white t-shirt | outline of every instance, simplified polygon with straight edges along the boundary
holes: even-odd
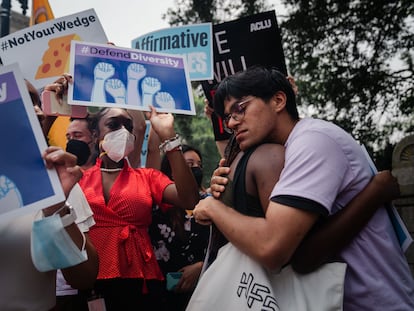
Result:
[[[334,124],[320,120],[306,118],[298,122],[289,136],[285,146],[285,164],[278,182],[274,188],[271,195],[272,200],[277,200],[278,196],[284,195],[309,199],[322,205],[332,215],[341,209],[367,185],[372,175],[368,161],[361,147],[350,135]],[[374,305],[376,310],[393,311],[414,310],[414,282],[407,263],[385,208],[379,208],[375,214],[364,228],[345,249],[341,252],[340,256],[348,265],[345,283],[344,310],[372,310]]]

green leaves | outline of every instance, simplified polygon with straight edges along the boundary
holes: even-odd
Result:
[[[414,124],[413,112],[414,108],[413,94],[414,78],[413,66],[414,28],[414,1],[403,1],[368,0],[357,1],[351,0],[317,0],[311,1],[287,0],[289,16],[281,25],[285,50],[291,75],[295,77],[298,85],[301,105],[311,107],[313,116],[333,121],[349,132],[376,154],[376,163],[385,163],[383,156],[386,147],[397,142],[392,140],[397,132],[408,133]]]

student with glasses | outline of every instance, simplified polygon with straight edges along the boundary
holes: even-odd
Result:
[[[240,121],[244,118],[246,107],[254,98],[255,97],[250,96],[240,101],[234,103],[230,109],[230,113],[224,114],[223,119],[223,123],[225,127],[227,132],[232,133],[233,133],[233,131],[228,125],[230,121],[231,118],[235,121]]]
[[[308,272],[329,261],[343,261],[348,264],[345,282],[344,310],[370,310],[374,304],[377,310],[412,310],[414,306],[414,283],[407,263],[383,203],[387,193],[377,193],[371,202],[359,209],[351,208],[347,205],[368,185],[372,175],[368,161],[360,145],[346,132],[329,122],[308,118],[300,118],[297,110],[294,91],[285,76],[276,70],[257,66],[225,78],[217,88],[214,100],[214,110],[225,118],[227,127],[231,130],[239,148],[244,152],[264,142],[282,144],[285,148],[285,157],[280,177],[270,194],[270,199],[263,207],[265,217],[253,217],[239,212],[215,198],[207,198],[199,202],[194,211],[195,218],[200,223],[207,224],[214,223],[227,240],[268,269],[276,271],[293,260],[292,264],[301,272]],[[224,177],[214,176],[213,194],[223,190]],[[230,171],[224,168],[218,174]]]

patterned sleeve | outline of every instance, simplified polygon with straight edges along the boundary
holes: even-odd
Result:
[[[167,176],[160,171],[155,169],[147,169],[150,170],[150,185],[151,191],[153,198],[155,204],[159,205],[163,212],[170,208],[172,205],[169,204],[162,201],[164,191],[167,186],[175,183],[167,177],[169,176]]]

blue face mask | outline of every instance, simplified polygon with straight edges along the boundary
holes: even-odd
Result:
[[[81,252],[64,228],[61,218],[58,214],[50,216],[34,221],[31,236],[31,255],[34,266],[41,272],[43,272],[71,267],[81,263],[88,259],[84,244]]]

